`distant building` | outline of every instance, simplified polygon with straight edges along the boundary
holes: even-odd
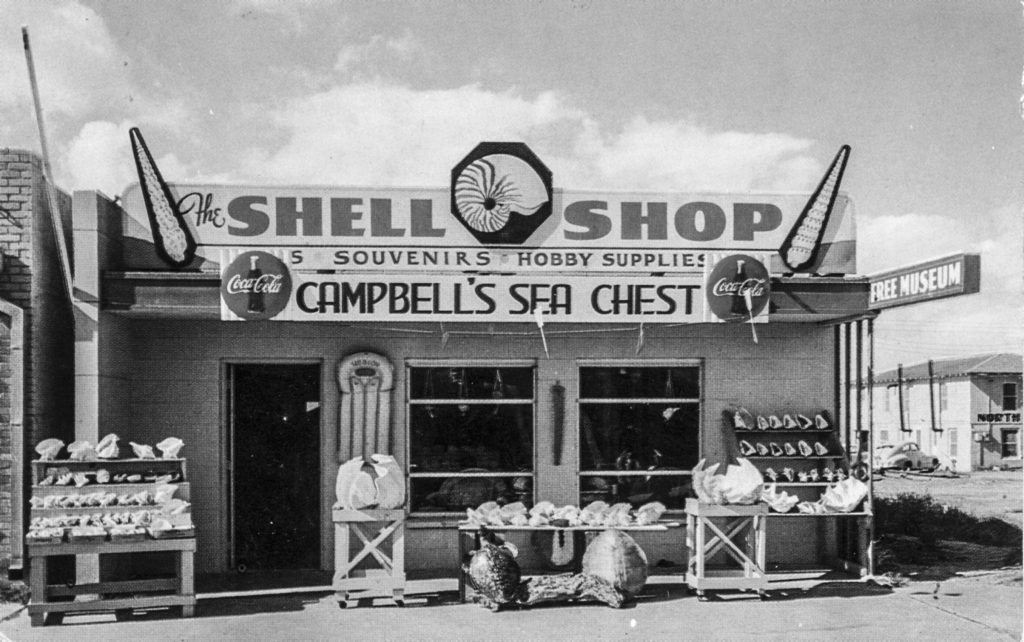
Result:
[[[903,367],[901,381],[898,368],[879,373],[874,377],[873,404],[874,446],[913,441],[923,450],[951,463],[954,470],[962,472],[993,467],[1021,467],[1020,433],[1021,427],[1022,355],[1009,353],[997,353],[958,358],[940,359],[919,363]],[[902,391],[902,424],[900,415]]]

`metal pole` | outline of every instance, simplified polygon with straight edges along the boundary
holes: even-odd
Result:
[[[868,503],[869,509],[872,514],[870,518],[867,556],[869,576],[874,574],[874,551],[873,547],[875,535],[875,525],[873,517],[873,485],[874,473],[873,466],[874,444],[873,409],[874,369],[874,319],[868,319],[868,336],[869,344],[867,373],[869,394],[868,401],[868,446],[867,463],[869,472],[868,481]]]
[[[55,188],[53,183],[51,166],[49,157],[41,104],[33,59],[31,51],[27,26],[22,26],[23,41],[39,134],[42,154],[44,182],[47,188],[47,195],[51,222],[58,254],[58,260],[62,273],[69,304],[74,302],[73,281],[69,256]]]
[[[934,361],[929,358],[928,365],[929,387],[930,415],[931,429],[933,433],[937,431],[936,424],[934,388],[934,371],[933,367]]]
[[[904,417],[904,401],[902,384],[903,382],[903,372],[902,363],[898,364],[897,373],[898,398],[899,402],[900,428],[900,432],[910,432],[909,428],[905,426]]]

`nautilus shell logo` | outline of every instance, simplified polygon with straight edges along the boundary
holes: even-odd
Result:
[[[480,144],[452,170],[451,212],[481,244],[523,244],[551,216],[552,192],[552,173],[524,143],[485,142]]]

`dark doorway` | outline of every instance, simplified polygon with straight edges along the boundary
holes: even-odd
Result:
[[[231,397],[231,424],[229,428],[229,463],[234,463],[231,487],[232,503],[233,568],[244,570],[317,569],[320,565],[320,366],[316,364],[289,365],[233,364],[228,368]]]

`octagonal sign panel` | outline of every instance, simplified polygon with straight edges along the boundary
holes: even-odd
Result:
[[[482,142],[452,169],[451,186],[451,212],[482,245],[523,245],[552,214],[552,173],[525,144],[516,142]]]

